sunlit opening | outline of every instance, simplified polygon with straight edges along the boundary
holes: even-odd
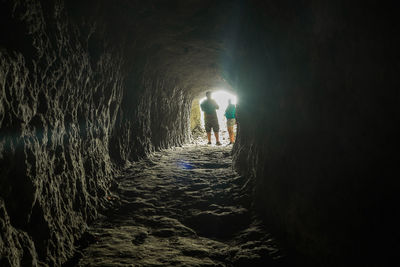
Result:
[[[231,100],[232,104],[237,104],[237,97],[234,95],[225,91],[221,90],[217,91],[213,91],[212,94],[212,99],[214,99],[217,103],[219,105],[219,109],[217,111],[217,115],[220,128],[220,139],[221,143],[229,143],[229,136],[227,128],[227,120],[225,116],[224,116],[226,108],[227,108],[229,99]],[[204,130],[204,114],[205,113],[201,112],[201,124]],[[200,103],[206,99],[206,97],[200,99],[199,103]],[[214,135],[212,135],[212,138],[214,144],[215,142]],[[236,125],[234,128],[235,134],[236,132]],[[206,135],[204,138],[206,139]]]

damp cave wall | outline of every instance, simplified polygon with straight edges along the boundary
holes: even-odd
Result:
[[[399,68],[397,48],[399,44],[398,28],[392,8],[370,0],[359,4],[346,1],[314,1],[282,2],[252,1],[253,5],[242,5],[243,12],[238,16],[239,26],[225,59],[224,76],[237,91],[239,100],[238,109],[239,134],[234,149],[235,166],[238,171],[248,177],[252,187],[255,206],[289,250],[293,250],[310,265],[325,266],[350,266],[354,265],[377,266],[388,264],[398,248],[399,182],[396,129],[399,122],[399,82],[397,72]]]
[[[109,207],[108,196],[113,183],[112,179],[123,165],[144,156],[153,150],[187,142],[189,134],[189,114],[188,95],[175,83],[167,82],[167,74],[146,67],[148,62],[146,53],[128,54],[123,46],[132,48],[134,40],[123,38],[115,33],[115,27],[123,27],[117,16],[106,2],[54,1],[15,1],[8,0],[0,2],[0,183],[0,266],[33,266],[42,265],[59,266],[74,254],[74,247],[88,224],[98,217],[98,212]]]

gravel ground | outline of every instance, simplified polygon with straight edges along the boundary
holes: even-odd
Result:
[[[85,236],[86,243],[77,253],[73,266],[283,266],[284,259],[274,240],[257,217],[249,209],[249,198],[245,188],[245,180],[232,169],[231,146],[209,146],[202,144],[195,144],[154,153],[147,159],[136,162],[126,169],[125,174],[117,179],[117,184],[114,189],[114,195],[108,198],[115,203],[109,214],[91,226]]]

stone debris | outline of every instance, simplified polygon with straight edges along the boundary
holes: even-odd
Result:
[[[267,266],[281,266],[284,259],[275,242],[268,233],[263,225],[249,209],[247,202],[242,200],[246,193],[241,191],[245,181],[231,168],[230,148],[200,145],[191,145],[154,153],[147,159],[133,163],[117,181],[118,185],[113,193],[116,205],[107,216],[97,222],[89,228],[88,234],[94,237],[91,244],[79,251],[75,266]]]

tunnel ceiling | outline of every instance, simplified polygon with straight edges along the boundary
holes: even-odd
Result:
[[[105,16],[106,25],[113,27],[107,29],[114,37],[113,39],[124,44],[125,53],[127,56],[126,60],[136,67],[143,66],[136,63],[140,61],[151,75],[163,76],[174,80],[179,87],[189,90],[195,96],[210,88],[221,87],[232,89],[229,85],[221,76],[221,68],[224,60],[221,52],[226,50],[226,45],[231,42],[234,35],[236,16],[232,16],[237,8],[237,4],[227,1],[203,1],[195,0],[183,1],[179,0],[171,1],[160,0],[152,1],[125,1],[90,5],[86,6],[87,11],[96,16]],[[71,12],[76,12],[76,4],[71,4]],[[98,7],[94,11],[93,7]]]

